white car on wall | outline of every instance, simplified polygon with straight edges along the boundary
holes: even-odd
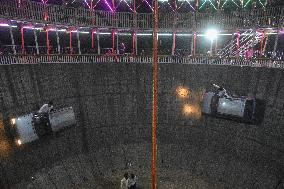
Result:
[[[243,96],[229,96],[225,95],[220,97],[217,92],[206,92],[203,96],[202,109],[202,113],[204,114],[222,118],[235,120],[237,121],[249,123],[254,124],[260,124],[262,121],[264,116],[265,106],[265,102],[262,100],[254,98],[251,98]]]
[[[57,132],[65,128],[76,124],[76,121],[74,111],[72,107],[67,107],[69,108],[64,108],[57,110],[45,115],[44,114],[32,113],[17,117],[11,119],[11,129],[13,137],[18,145],[28,143],[49,135],[55,132]]]

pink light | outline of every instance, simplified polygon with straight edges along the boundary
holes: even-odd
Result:
[[[33,26],[25,26],[22,28],[27,29],[34,29]]]
[[[48,0],[41,0],[43,4],[47,4]]]
[[[90,10],[91,8],[91,7],[87,1],[88,0],[84,0],[85,4],[87,5]]]
[[[4,27],[8,27],[10,25],[5,23],[0,23],[0,26]]]
[[[132,12],[135,12],[133,10],[128,3],[124,0],[123,0]]]
[[[111,12],[115,12],[113,10],[107,1],[108,0],[104,0],[105,3],[111,11]]]

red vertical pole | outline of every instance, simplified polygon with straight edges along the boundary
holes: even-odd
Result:
[[[113,29],[112,34],[112,53],[114,53],[115,49],[115,32]]]
[[[91,36],[92,40],[92,49],[94,49],[94,33],[96,33],[92,30]]]
[[[132,51],[133,55],[136,55],[136,32],[134,31],[132,35]]]
[[[50,52],[50,47],[49,36],[49,32],[47,28],[46,30],[46,38],[47,52],[48,56]]]
[[[116,9],[115,6],[115,0],[112,0],[112,2],[113,12],[117,11],[114,9]]]
[[[196,54],[196,39],[197,35],[195,31],[193,34],[193,43],[192,56],[195,56]]]
[[[71,54],[73,54],[72,39],[72,33],[70,29],[69,40],[70,55]]]
[[[153,96],[152,101],[152,165],[151,184],[151,188],[153,189],[157,189],[157,147],[156,138],[157,118],[157,110],[158,84],[158,43],[157,39],[158,35],[158,0],[154,0],[154,18],[153,23],[154,21],[153,36],[153,77],[152,88],[153,88],[152,92]]]
[[[262,55],[263,47],[265,36],[265,35],[263,32],[261,36],[260,47],[260,55]]]
[[[171,55],[174,55],[175,54],[176,44],[176,32],[173,32],[173,38],[172,51]]]
[[[237,56],[239,56],[240,42],[240,33],[238,31],[237,36]]]
[[[24,29],[25,28],[21,27],[21,44],[22,54],[25,54],[25,47],[24,34]]]

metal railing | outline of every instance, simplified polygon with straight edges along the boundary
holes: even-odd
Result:
[[[148,64],[152,63],[152,57],[148,56],[130,56],[108,55],[47,55],[40,55],[36,56],[30,55],[4,55],[0,57],[0,65],[25,64],[31,64],[54,63],[148,63]],[[164,56],[158,56],[158,63],[164,63],[187,64],[196,64],[219,65],[244,66],[257,67],[264,67],[284,69],[284,61],[280,61],[269,59],[251,59],[251,60],[236,58],[223,58],[221,59],[217,57],[186,57]]]
[[[152,13],[140,13],[120,12],[92,11],[87,9],[79,8],[78,9],[55,5],[44,4],[33,2],[27,0],[23,1],[19,8],[17,0],[1,1],[0,12],[0,18],[6,18],[12,20],[19,20],[44,23],[61,24],[69,26],[103,27],[104,28],[124,28],[147,29],[151,29],[153,17]],[[232,29],[248,27],[251,28],[259,26],[278,26],[282,24],[283,20],[283,7],[272,7],[264,9],[257,9],[248,11],[242,10],[229,13],[220,12],[216,13],[174,13],[176,14],[168,13],[159,13],[159,29],[167,29],[171,28],[198,31],[213,25],[221,29]]]

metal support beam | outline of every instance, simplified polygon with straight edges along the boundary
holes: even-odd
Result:
[[[96,34],[98,46],[97,49],[98,47],[98,55],[100,55],[100,41],[99,34],[99,30],[97,30]]]
[[[69,44],[70,54],[73,54],[72,39],[72,33],[70,29],[69,38]]]
[[[13,54],[15,55],[16,54],[16,50],[15,45],[14,37],[11,25],[9,28],[10,33],[11,43],[13,50]]]
[[[78,44],[77,43],[78,47],[78,52],[81,56],[81,49],[80,38],[79,31],[77,31],[76,34],[77,34],[77,38]]]
[[[25,28],[21,27],[21,46],[22,54],[25,54],[25,46],[24,33],[24,29]]]
[[[176,32],[173,32],[172,37],[172,49],[171,54],[172,56],[175,55],[176,43]]]
[[[117,32],[117,34],[116,37],[117,35],[116,40],[116,52],[117,50],[116,54],[120,54],[119,49],[119,36]]]
[[[276,52],[278,44],[278,41],[280,32],[278,29],[277,34],[274,44],[273,53],[273,58],[277,57],[276,56]]]
[[[33,30],[35,42],[36,48],[36,54],[39,55],[39,48],[37,34],[35,29]]]
[[[57,51],[59,55],[61,53],[60,40],[58,30],[56,30],[57,46]]]
[[[234,48],[233,50],[234,44],[234,34],[233,32],[232,36],[230,44],[231,44],[230,47],[230,52],[229,56],[232,56],[233,52]]]
[[[195,56],[196,52],[196,36],[197,38],[196,32],[193,32],[191,43],[191,56]]]
[[[50,47],[49,36],[49,32],[47,28],[46,33],[46,40],[47,52],[48,56],[50,53]]]
[[[154,22],[153,33],[153,66],[152,64],[153,69],[152,96],[153,96],[152,101],[152,158],[151,185],[151,189],[157,189],[157,146],[156,139],[157,117],[157,113],[158,105],[157,101],[158,93],[158,37],[158,0],[153,0],[154,6],[154,17],[153,24]]]

